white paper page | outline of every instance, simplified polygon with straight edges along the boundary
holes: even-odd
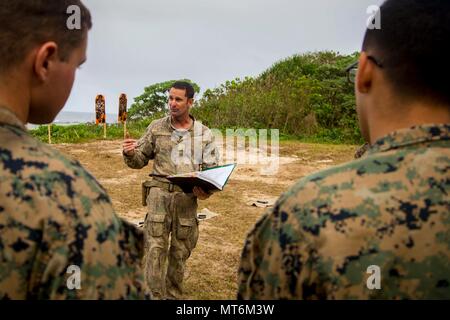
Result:
[[[200,174],[201,177],[205,177],[208,180],[215,183],[220,186],[223,187],[228,178],[233,170],[235,166],[235,164],[231,164],[233,165],[229,165],[222,167],[214,169],[210,169],[205,171],[202,171]]]

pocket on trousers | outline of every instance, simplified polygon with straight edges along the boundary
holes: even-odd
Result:
[[[192,229],[196,223],[195,218],[194,219],[190,218],[179,218],[177,232],[177,237],[178,239],[183,240],[187,239],[189,235],[192,231]]]
[[[151,236],[158,237],[162,236],[164,232],[165,224],[165,215],[151,215],[148,217],[150,220],[150,226],[151,226],[150,230]]]

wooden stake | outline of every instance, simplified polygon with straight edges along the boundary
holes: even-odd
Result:
[[[106,120],[104,123],[104,139],[106,139]]]
[[[124,121],[124,139],[125,139],[129,138],[127,136],[126,121]]]
[[[53,143],[51,141],[51,124],[48,124],[48,142],[49,144]]]

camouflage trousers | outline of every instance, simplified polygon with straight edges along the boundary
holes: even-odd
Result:
[[[180,192],[172,192],[156,187],[152,187],[147,198],[148,213],[144,225],[145,241],[144,271],[148,288],[152,299],[177,299],[181,297],[183,289],[183,281],[186,261],[195,247],[199,236],[197,214],[197,199],[191,194],[187,194]]]

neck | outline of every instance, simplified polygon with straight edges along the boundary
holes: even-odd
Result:
[[[25,79],[19,79],[17,75],[11,74],[13,75],[2,76],[0,79],[0,106],[4,107],[13,113],[22,123],[26,124],[27,122],[29,111],[29,92],[27,92],[25,84]]]
[[[176,128],[188,128],[191,126],[192,122],[192,120],[188,113],[186,113],[186,114],[179,117],[175,117],[173,116],[171,117],[172,125]]]
[[[439,124],[450,123],[450,107],[432,104],[417,102],[409,104],[398,104],[387,106],[383,110],[394,110],[394,112],[377,112],[376,116],[371,117],[370,126],[369,125],[370,142],[373,143],[377,140],[390,133],[402,129],[427,124]]]

